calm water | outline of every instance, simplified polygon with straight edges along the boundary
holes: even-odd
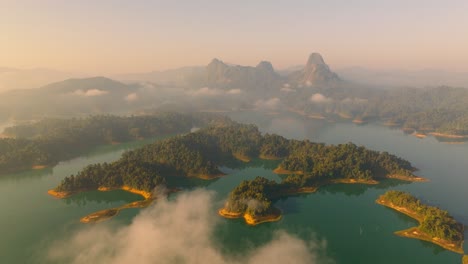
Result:
[[[387,189],[407,190],[425,201],[448,210],[459,220],[468,223],[468,209],[466,189],[468,185],[468,145],[440,143],[433,138],[419,139],[396,130],[374,125],[358,126],[348,122],[338,124],[306,119],[296,116],[270,116],[250,113],[233,115],[233,119],[260,124],[261,131],[277,133],[290,138],[305,139],[333,144],[351,142],[377,150],[384,150],[410,160],[419,170],[417,174],[430,179],[428,183],[403,183],[396,181],[386,181],[377,186],[351,185],[335,185],[322,188],[315,194],[300,195],[277,201],[275,205],[284,211],[284,216],[280,222],[263,224],[256,227],[249,227],[240,220],[222,220],[216,231],[215,240],[221,243],[223,250],[228,253],[241,253],[271,239],[275,230],[282,229],[302,238],[326,243],[326,255],[339,263],[461,263],[461,256],[425,242],[395,236],[392,232],[413,226],[418,223],[411,219],[374,203],[375,199]],[[0,218],[0,263],[35,263],[50,242],[68,236],[74,231],[88,227],[79,223],[79,218],[92,212],[141,199],[139,196],[120,191],[83,193],[64,200],[54,199],[46,194],[47,190],[55,186],[65,177],[92,163],[116,160],[125,149],[138,147],[147,142],[138,142],[114,146],[102,147],[87,155],[67,162],[63,162],[51,169],[4,176],[0,178],[0,204],[2,211]],[[277,165],[276,161],[256,160],[242,168],[224,169],[229,175],[214,181],[201,183],[208,189],[216,191],[219,206],[233,187],[243,180],[263,176],[277,180],[281,179],[271,171]],[[140,209],[125,210],[112,220],[100,224],[111,225],[127,225]]]

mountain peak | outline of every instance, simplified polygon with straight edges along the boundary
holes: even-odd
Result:
[[[312,53],[309,57],[309,58],[307,62],[307,66],[314,65],[325,64],[324,60],[320,53]]]
[[[255,67],[258,69],[260,69],[265,70],[270,72],[274,72],[273,66],[272,66],[271,62],[267,61],[262,61]]]
[[[217,58],[213,58],[211,62],[208,64],[216,65],[220,64],[224,64],[225,63]]]
[[[325,62],[322,56],[318,53],[312,53],[309,57],[306,65],[304,69],[291,74],[290,78],[296,82],[302,85],[311,86],[328,86],[332,85],[340,80],[338,76],[333,72]]]

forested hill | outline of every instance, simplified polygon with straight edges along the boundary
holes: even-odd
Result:
[[[424,88],[419,89],[413,88],[380,90],[376,89],[349,87],[349,89],[322,89],[314,88],[298,90],[294,93],[290,93],[283,101],[293,110],[308,115],[318,115],[335,120],[348,119],[353,119],[360,122],[380,122],[410,130],[426,133],[434,132],[456,136],[468,136],[468,89],[448,87]]]
[[[225,122],[226,118],[214,115],[200,114],[188,114],[162,113],[157,115],[134,116],[125,117],[108,115],[102,116],[95,116],[79,119],[46,119],[33,124],[11,127],[6,129],[4,133],[13,138],[6,138],[0,139],[0,173],[12,172],[40,165],[52,165],[60,161],[74,157],[99,145],[116,143],[151,137],[189,132],[194,127],[202,127],[216,121]]]
[[[112,163],[97,164],[89,166],[82,171],[65,179],[54,191],[70,193],[82,190],[96,189],[100,187],[117,188],[126,185],[133,188],[149,191],[162,182],[171,182],[167,179],[175,176],[209,178],[220,176],[219,166],[231,164],[233,160],[241,160],[247,162],[253,158],[284,159],[279,168],[285,170],[293,169],[301,171],[296,175],[286,178],[285,183],[291,188],[298,188],[310,186],[335,179],[373,180],[397,174],[405,175],[405,181],[415,178],[412,173],[414,169],[409,162],[390,154],[369,150],[362,147],[358,147],[351,143],[334,146],[315,143],[309,141],[289,140],[277,135],[262,135],[256,126],[229,122],[207,127],[196,132],[178,136],[150,144],[139,149],[124,153],[121,159]]]

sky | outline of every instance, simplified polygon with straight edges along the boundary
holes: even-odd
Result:
[[[320,52],[332,68],[359,66],[375,69],[440,69],[450,71],[468,72],[468,1],[464,0],[404,0],[341,0],[288,0],[226,1],[218,0],[178,1],[84,0],[76,1],[54,0],[0,0],[0,66],[19,68],[48,68],[67,71],[100,74],[114,74],[153,71],[192,65],[206,65],[215,57],[226,62],[245,65],[255,65],[262,60],[272,61],[274,67],[279,69],[304,63],[311,52]]]

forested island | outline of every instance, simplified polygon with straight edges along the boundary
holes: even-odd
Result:
[[[464,225],[456,221],[448,212],[432,206],[425,205],[421,201],[410,194],[405,192],[391,190],[379,197],[376,201],[377,203],[393,209],[405,214],[419,221],[420,225],[419,226],[396,232],[395,234],[405,237],[414,238],[431,242],[451,251],[462,254],[464,253],[463,249],[464,235]]]
[[[256,126],[236,123],[232,121],[226,121],[189,133],[162,140],[135,150],[125,152],[120,159],[114,162],[90,165],[77,174],[65,178],[59,186],[48,192],[54,196],[62,198],[78,192],[105,188],[116,189],[125,187],[150,193],[158,186],[166,186],[170,189],[179,187],[176,178],[194,177],[204,179],[212,179],[224,175],[219,166],[229,166],[236,162],[247,162],[254,158],[275,159],[283,159],[276,171],[283,173],[295,173],[288,176],[279,184],[259,178],[254,183],[245,183],[259,193],[262,202],[271,200],[271,193],[289,194],[314,191],[321,185],[333,183],[377,183],[379,179],[392,178],[410,181],[422,181],[423,179],[413,175],[414,169],[409,162],[386,152],[373,151],[353,144],[327,145],[306,140],[290,140],[274,134],[261,134]],[[268,205],[266,211],[252,211],[250,215],[258,219],[269,214],[279,216],[278,211]],[[243,213],[243,207],[232,206],[225,208],[226,213]],[[242,185],[230,201],[234,204],[236,197],[244,197]]]
[[[74,157],[86,152],[99,145],[113,144],[152,137],[190,132],[193,127],[201,127],[217,120],[222,121],[225,117],[203,114],[158,113],[160,114],[122,117],[109,115],[93,116],[86,118],[62,119],[45,119],[32,124],[22,125],[6,128],[4,133],[9,138],[0,138],[0,174],[35,168],[43,168]]]

